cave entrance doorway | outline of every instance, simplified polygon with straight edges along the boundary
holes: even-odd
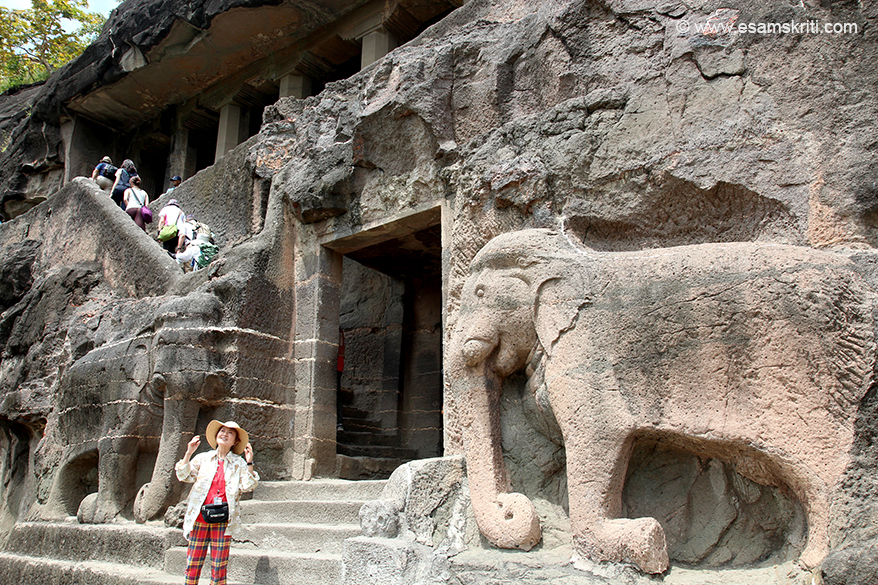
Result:
[[[436,208],[382,225],[378,229],[334,242],[330,246],[343,255],[339,319],[339,336],[343,343],[343,359],[338,360],[336,387],[337,428],[336,435],[338,476],[345,479],[385,478],[399,465],[409,460],[440,456],[442,452],[442,255],[440,209]]]

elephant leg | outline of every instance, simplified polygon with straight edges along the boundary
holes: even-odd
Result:
[[[137,496],[134,507],[135,519],[139,522],[144,522],[157,517],[179,494],[179,483],[176,479],[174,471],[175,464],[184,454],[186,445],[193,435],[199,410],[199,403],[194,400],[180,399],[176,397],[166,397],[164,401],[164,411],[161,440],[152,477],[149,483],[143,486]]]
[[[787,466],[788,477],[787,482],[804,508],[808,524],[807,543],[798,561],[800,565],[809,570],[819,566],[829,552],[829,532],[830,504],[825,483],[816,475],[808,472],[800,466]]]
[[[806,569],[810,570],[820,565],[830,550],[829,528],[830,524],[830,496],[832,489],[828,486],[838,486],[846,465],[846,460],[838,457],[848,449],[841,440],[834,447],[823,443],[819,453],[813,451],[813,445],[790,445],[785,437],[776,435],[765,440],[767,444],[778,446],[777,452],[785,454],[772,456],[770,465],[764,461],[765,453],[759,457],[742,457],[734,462],[737,473],[758,484],[769,486],[786,486],[802,506],[807,524],[807,541],[797,562]]]
[[[621,495],[633,443],[634,423],[618,392],[604,384],[597,384],[595,379],[560,379],[549,383],[549,390],[557,419],[562,428],[566,448],[570,516],[576,553],[595,562],[626,562],[634,564],[646,573],[662,573],[668,568],[668,556],[664,530],[654,518],[627,519],[618,517],[621,512]]]
[[[828,530],[829,518],[828,514],[829,508],[829,501],[824,497],[817,496],[816,501],[812,500],[806,507],[808,523],[808,539],[806,547],[800,557],[799,562],[805,569],[812,569],[819,566],[829,552],[829,541]]]
[[[82,523],[110,523],[127,508],[134,498],[136,487],[132,480],[136,473],[138,446],[138,439],[133,437],[119,438],[105,437],[99,441],[98,482],[98,492],[85,498],[81,504],[77,513],[78,520]]]
[[[618,517],[621,506],[621,494],[632,442],[629,436],[609,433],[603,436],[584,435],[581,440],[567,441],[569,502],[574,544],[578,553],[596,562],[608,561],[632,563],[647,573],[662,573],[667,569],[669,561],[665,536],[661,525],[653,518],[626,519]],[[584,457],[578,457],[583,449],[587,450]]]

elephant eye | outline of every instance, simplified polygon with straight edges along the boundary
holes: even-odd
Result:
[[[476,289],[475,293],[477,297],[483,297],[485,293],[484,288],[485,287],[480,286]]]

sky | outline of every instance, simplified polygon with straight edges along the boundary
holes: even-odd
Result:
[[[102,13],[104,16],[108,16],[111,10],[119,4],[120,0],[89,0],[88,3],[89,7],[89,11]],[[0,0],[0,6],[12,9],[27,9],[31,7],[31,0]]]

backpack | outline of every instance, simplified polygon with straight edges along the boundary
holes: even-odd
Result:
[[[195,240],[200,236],[204,236],[200,239],[204,240],[205,239],[209,242],[213,243],[213,234],[208,225],[200,221],[196,221],[193,225],[193,229],[195,236]]]
[[[112,195],[112,199],[118,203],[121,203],[123,199],[125,190],[130,187],[130,178],[138,175],[135,172],[129,175],[123,168],[118,181],[114,189]]]
[[[115,175],[118,169],[111,164],[107,163],[99,163],[102,167],[99,172],[100,175],[106,178],[113,180],[115,179]]]
[[[207,266],[214,258],[218,253],[219,250],[217,246],[206,242],[200,243],[200,253],[195,260],[196,264],[199,269]]]

